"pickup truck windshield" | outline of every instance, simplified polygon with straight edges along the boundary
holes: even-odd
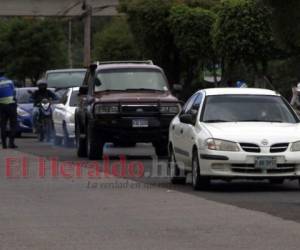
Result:
[[[119,90],[123,91],[130,90],[142,90],[146,91],[149,90],[166,91],[168,90],[166,78],[161,71],[155,69],[133,68],[126,68],[124,69],[115,69],[103,70],[97,73],[97,77],[95,83],[95,92],[105,91],[110,90]]]

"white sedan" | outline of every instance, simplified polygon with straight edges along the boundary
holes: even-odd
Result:
[[[75,111],[78,104],[78,96],[79,88],[78,87],[74,88],[69,88],[64,94],[61,99],[60,103],[55,105],[55,108],[53,114],[53,118],[55,133],[55,144],[59,146],[63,142],[65,146],[70,146],[74,144],[75,134],[75,123],[74,119],[75,115]]]
[[[181,113],[176,116],[170,124],[169,137],[169,145],[171,176],[172,183],[185,183],[187,173],[192,172],[192,184],[195,190],[207,188],[212,179],[223,179],[228,180],[237,179],[266,179],[275,184],[281,184],[286,179],[300,179],[300,122],[295,112],[284,98],[274,91],[261,89],[233,88],[217,88],[198,91],[192,96],[184,106]]]

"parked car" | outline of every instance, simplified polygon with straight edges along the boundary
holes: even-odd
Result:
[[[78,97],[79,87],[69,88],[62,97],[59,104],[56,105],[53,114],[53,119],[55,132],[55,144],[60,146],[63,142],[65,146],[71,146],[74,144],[75,132],[75,124],[74,119],[76,107],[78,106]]]
[[[73,87],[80,87],[82,84],[86,73],[86,69],[82,68],[83,69],[64,69],[52,70],[48,70],[45,75],[45,79],[47,80],[48,86],[50,88],[55,88],[56,90],[65,89]]]
[[[16,88],[17,111],[17,119],[18,123],[17,130],[17,136],[20,136],[19,137],[24,133],[32,133],[33,131],[32,117],[33,105],[33,101],[30,94],[37,90],[37,87],[25,87],[23,88]],[[54,89],[50,89],[50,90],[54,92]]]
[[[300,179],[300,126],[299,119],[295,112],[284,98],[277,93],[269,90],[259,89],[240,89],[228,88],[226,89],[209,89],[198,91],[188,100],[180,114],[175,117],[170,126],[169,142],[170,164],[173,183],[184,183],[186,179],[186,173],[192,172],[192,184],[195,190],[208,187],[211,179],[266,179],[275,184],[281,184],[286,179]]]
[[[122,146],[132,146],[139,142],[152,142],[158,155],[167,155],[168,133],[169,125],[174,116],[180,111],[180,105],[178,100],[171,94],[167,80],[163,70],[149,61],[136,61],[134,62],[107,62],[92,64],[87,72],[82,88],[80,87],[79,94],[81,98],[79,106],[75,114],[77,149],[78,157],[83,157],[87,156],[91,159],[97,159],[102,157],[103,151],[103,145],[107,142],[112,142],[117,145]]]

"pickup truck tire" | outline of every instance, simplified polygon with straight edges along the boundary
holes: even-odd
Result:
[[[89,123],[88,128],[87,139],[86,141],[87,155],[90,160],[97,160],[102,159],[103,155],[103,147],[105,143],[99,134],[94,132],[93,128],[92,128]]]
[[[81,138],[80,135],[80,129],[77,125],[75,130],[76,138],[76,144],[77,152],[77,156],[81,158],[86,157],[87,157],[86,139],[87,138]]]

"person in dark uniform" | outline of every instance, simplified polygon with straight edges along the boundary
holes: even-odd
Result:
[[[3,150],[7,148],[7,137],[9,137],[9,148],[17,148],[14,141],[15,140],[15,136],[17,123],[17,105],[15,99],[15,91],[13,82],[2,76],[1,75],[0,82],[0,117],[1,137]],[[9,133],[8,135],[7,127],[9,121]]]
[[[56,95],[51,91],[47,89],[47,81],[44,79],[42,79],[37,82],[38,90],[37,90],[32,94],[32,98],[34,103],[33,116],[33,126],[36,133],[37,129],[37,118],[39,114],[39,110],[38,106],[41,102],[43,99],[56,100],[58,99]]]

